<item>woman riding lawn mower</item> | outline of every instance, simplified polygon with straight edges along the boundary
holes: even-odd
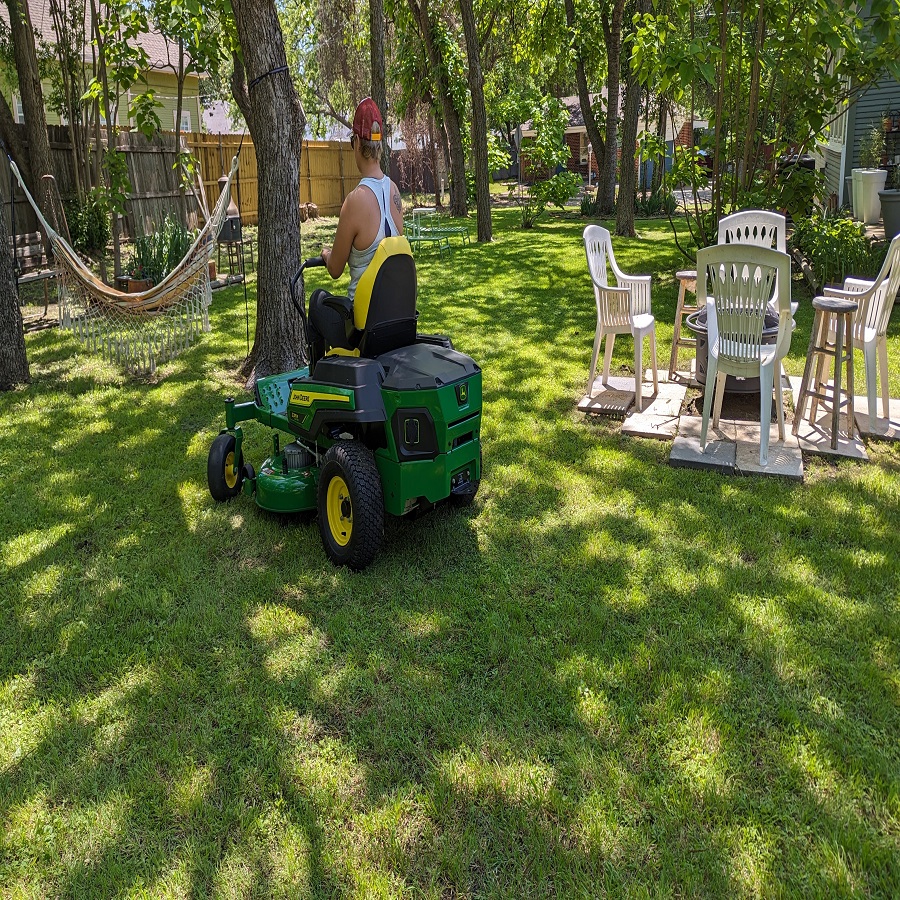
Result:
[[[327,335],[312,334],[306,312],[296,297],[296,284],[306,268],[326,265],[322,256],[305,261],[292,281],[291,296],[304,325],[310,367],[258,380],[255,402],[225,401],[225,427],[213,442],[208,459],[208,485],[214,500],[227,501],[243,490],[264,510],[291,513],[317,509],[319,528],[325,552],[334,563],[361,570],[375,558],[383,542],[385,512],[399,517],[446,500],[468,505],[475,497],[481,475],[480,429],[482,404],[482,370],[467,356],[455,351],[448,337],[416,333],[416,270],[408,241],[400,235],[383,239],[357,284],[354,299],[326,295],[320,298],[341,324],[340,331],[331,326]],[[275,429],[272,455],[262,463],[258,474],[243,460],[241,423],[252,419]]]

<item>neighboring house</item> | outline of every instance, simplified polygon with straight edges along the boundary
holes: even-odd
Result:
[[[566,168],[587,178],[595,178],[598,173],[596,154],[590,144],[578,96],[558,98],[568,111],[568,122],[565,132],[565,139],[571,151]],[[668,159],[672,160],[675,146],[694,146],[694,129],[706,127],[706,121],[691,121],[681,113],[676,112],[674,126],[671,117],[667,123],[665,139]],[[522,125],[520,132],[523,161],[523,177],[528,179],[538,174],[530,169],[527,159],[527,143],[537,135],[530,121]],[[649,128],[644,118],[640,117],[638,125],[638,134],[646,130],[656,132],[656,122],[651,122]],[[652,163],[649,163],[647,177],[652,178]],[[602,88],[600,96],[606,98],[606,89]]]
[[[831,196],[838,207],[848,203],[846,181],[851,175],[852,169],[858,167],[860,146],[863,137],[874,125],[884,129],[884,115],[886,111],[891,114],[891,131],[885,131],[887,163],[891,165],[900,164],[900,82],[890,77],[884,77],[848,102],[843,103],[843,112],[830,126],[827,133],[819,142],[818,151],[826,181],[826,196]]]
[[[162,104],[157,111],[163,130],[174,130],[177,105],[177,46],[166,40],[159,32],[151,31],[140,36],[138,41],[149,56],[149,68],[144,74],[148,86],[154,90],[156,99]],[[188,74],[184,81],[181,122],[181,132],[201,131],[202,109],[199,93],[200,78],[195,74]],[[48,0],[28,0],[28,7],[36,39],[52,44],[57,42]],[[3,75],[3,64],[0,62],[0,87],[17,121],[21,123],[25,120],[21,100]],[[117,124],[124,126],[130,124],[126,119],[131,96],[144,90],[143,82],[121,97]],[[47,124],[66,124],[54,110],[45,109]],[[89,39],[82,50],[86,68],[91,66],[92,48]],[[8,11],[5,4],[0,4],[0,18],[8,25]],[[50,84],[44,80],[42,88],[45,99],[50,96]]]

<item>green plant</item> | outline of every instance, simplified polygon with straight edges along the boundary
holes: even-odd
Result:
[[[873,169],[879,167],[885,151],[885,143],[884,134],[879,124],[873,123],[864,136],[860,144],[860,152],[859,157],[860,167],[866,169]]]
[[[776,192],[772,202],[775,207],[785,211],[793,218],[810,215],[813,201],[822,199],[822,194],[825,188],[825,171],[818,171],[793,164],[785,167],[776,177]]]
[[[73,199],[65,204],[65,212],[72,244],[76,250],[87,255],[94,255],[103,253],[110,238],[110,224],[108,207],[104,193],[94,188],[83,201]]]
[[[532,184],[527,195],[523,196],[520,202],[522,209],[522,228],[527,229],[533,227],[538,218],[543,214],[547,206],[552,204],[562,209],[581,184],[581,177],[575,173],[565,171],[560,173],[549,179]]]
[[[580,212],[582,217],[593,217],[596,213],[596,203],[594,197],[590,192],[586,194],[582,195],[580,203]]]
[[[651,193],[645,197],[636,196],[635,201],[635,208],[636,214],[642,217],[656,217],[662,215],[672,216],[677,208],[677,202],[671,191],[667,189],[662,189]]]
[[[872,239],[866,237],[864,225],[854,221],[850,215],[842,211],[831,215],[815,214],[809,217],[795,219],[793,232],[790,239],[790,246],[806,258],[812,270],[817,289],[826,284],[842,282],[846,276],[870,276],[877,273],[884,259],[886,248],[873,245]]]
[[[136,237],[134,253],[129,273],[134,279],[147,279],[156,285],[179,264],[190,247],[193,237],[192,233],[186,229],[182,223],[167,216],[159,230],[153,233]]]
[[[474,172],[467,170],[465,175],[466,189],[467,207],[472,208],[476,205],[477,199],[477,194],[476,181]]]

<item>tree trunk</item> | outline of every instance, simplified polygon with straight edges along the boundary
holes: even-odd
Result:
[[[484,94],[484,83],[481,65],[479,39],[476,25],[472,0],[459,0],[468,57],[468,80],[473,109],[472,140],[476,187],[477,221],[477,238],[479,242],[490,242],[492,238],[491,208],[490,203],[490,179],[487,144],[487,123]]]
[[[663,178],[665,173],[666,155],[662,152],[654,161],[653,175],[651,181],[651,193],[657,192],[661,189]],[[661,95],[659,98],[659,105],[656,135],[659,142],[664,145],[665,143],[667,106],[665,98]],[[677,139],[677,135],[674,135],[673,142]]]
[[[253,347],[241,371],[251,379],[296,369],[305,361],[306,351],[301,323],[291,302],[289,284],[300,260],[299,176],[305,116],[287,65],[283,36],[273,0],[234,0],[233,6],[243,60],[235,57],[232,91],[248,125],[257,158],[259,209],[259,254],[256,332]],[[302,282],[298,286],[300,303],[305,306],[305,293]]]
[[[634,219],[635,191],[636,176],[635,171],[636,141],[641,95],[641,87],[636,74],[630,70],[626,79],[625,100],[623,115],[623,126],[618,201],[616,207],[616,235],[631,237],[635,236]]]
[[[573,38],[573,49],[575,54],[576,70],[576,80],[580,105],[588,139],[593,149],[593,153],[596,159],[599,173],[604,170],[606,144],[593,112],[581,47],[576,26],[574,0],[565,0],[566,21],[569,31]]]
[[[440,142],[440,147],[444,165],[442,177],[451,171],[451,153],[446,130],[442,121],[436,119],[436,125]],[[436,193],[440,190],[436,204],[436,208],[443,209],[443,192],[440,184],[436,181]]]
[[[6,226],[5,216],[0,210],[0,390],[8,390],[18,384],[31,382],[26,353],[21,314],[19,307],[13,258],[9,251],[10,240]]]
[[[175,163],[173,168],[174,182],[173,189],[179,192],[181,215],[185,226],[189,228],[187,204],[182,176],[183,172],[181,156],[181,122],[183,106],[183,92],[186,75],[185,68],[185,51],[183,38],[179,38],[179,58],[177,72],[177,84],[176,105],[174,127],[174,145]]]
[[[603,215],[611,215],[615,209],[617,157],[617,133],[620,87],[621,36],[624,0],[614,0],[611,20],[604,11],[601,15],[601,21],[607,45],[607,92],[606,134],[603,163],[599,171],[597,198],[598,212]]]
[[[439,192],[440,186],[440,175],[439,166],[438,147],[434,132],[434,120],[430,108],[427,113],[428,121],[429,139],[432,168],[433,183],[435,195],[435,204],[436,208],[442,208],[442,199]]]
[[[441,105],[443,124],[449,144],[450,158],[450,209],[451,215],[463,217],[467,215],[467,206],[465,176],[465,157],[459,112],[456,108],[449,90],[445,73],[445,65],[440,51],[433,38],[431,22],[428,10],[428,0],[408,0],[409,6],[418,25],[435,82],[435,87]]]
[[[43,98],[33,31],[27,6],[24,0],[6,0],[10,19],[10,30],[24,115],[30,165],[33,178],[32,185],[36,189],[34,197],[45,216],[50,221],[50,211],[45,192],[40,189],[41,178],[47,174],[53,174]]]
[[[10,154],[17,165],[27,185],[36,198],[39,194],[38,187],[33,182],[28,154],[21,139],[19,130],[15,122],[12,111],[4,95],[0,92],[0,134]]]
[[[75,179],[76,194],[79,201],[84,201],[86,188],[83,183],[82,144],[78,130],[78,120],[75,104],[76,93],[73,85],[72,64],[76,59],[75,65],[83,69],[85,64],[80,54],[85,42],[83,30],[77,37],[69,29],[65,10],[61,8],[58,0],[51,0],[49,5],[56,35],[55,50],[59,71],[73,156],[73,168]],[[76,58],[73,50],[79,48]]]
[[[103,166],[106,172],[108,188],[113,189],[113,182],[109,162],[111,154],[117,152],[117,123],[118,102],[113,106],[106,63],[106,39],[100,32],[99,4],[91,0],[91,7],[94,37],[97,53],[97,67],[102,87],[103,101],[106,117],[107,154]],[[119,211],[110,203],[110,226],[113,244],[113,273],[116,278],[121,275],[121,250],[119,228]],[[100,142],[100,132],[98,123],[97,131],[98,153],[102,152]],[[105,279],[105,264],[101,262],[101,273]]]
[[[370,30],[371,97],[382,114],[385,126],[382,138],[383,148],[381,166],[384,173],[390,175],[390,144],[388,138],[388,117],[386,83],[386,71],[384,41],[385,33],[384,11],[383,0],[369,0]]]

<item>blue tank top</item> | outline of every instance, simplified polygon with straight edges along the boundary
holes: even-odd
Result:
[[[389,176],[385,175],[380,179],[366,177],[361,179],[360,184],[366,186],[375,196],[378,201],[381,219],[378,232],[372,244],[364,250],[359,250],[351,245],[348,262],[351,277],[348,292],[348,297],[353,300],[356,288],[360,278],[372,260],[379,244],[384,238],[393,235],[388,202],[391,182]]]

